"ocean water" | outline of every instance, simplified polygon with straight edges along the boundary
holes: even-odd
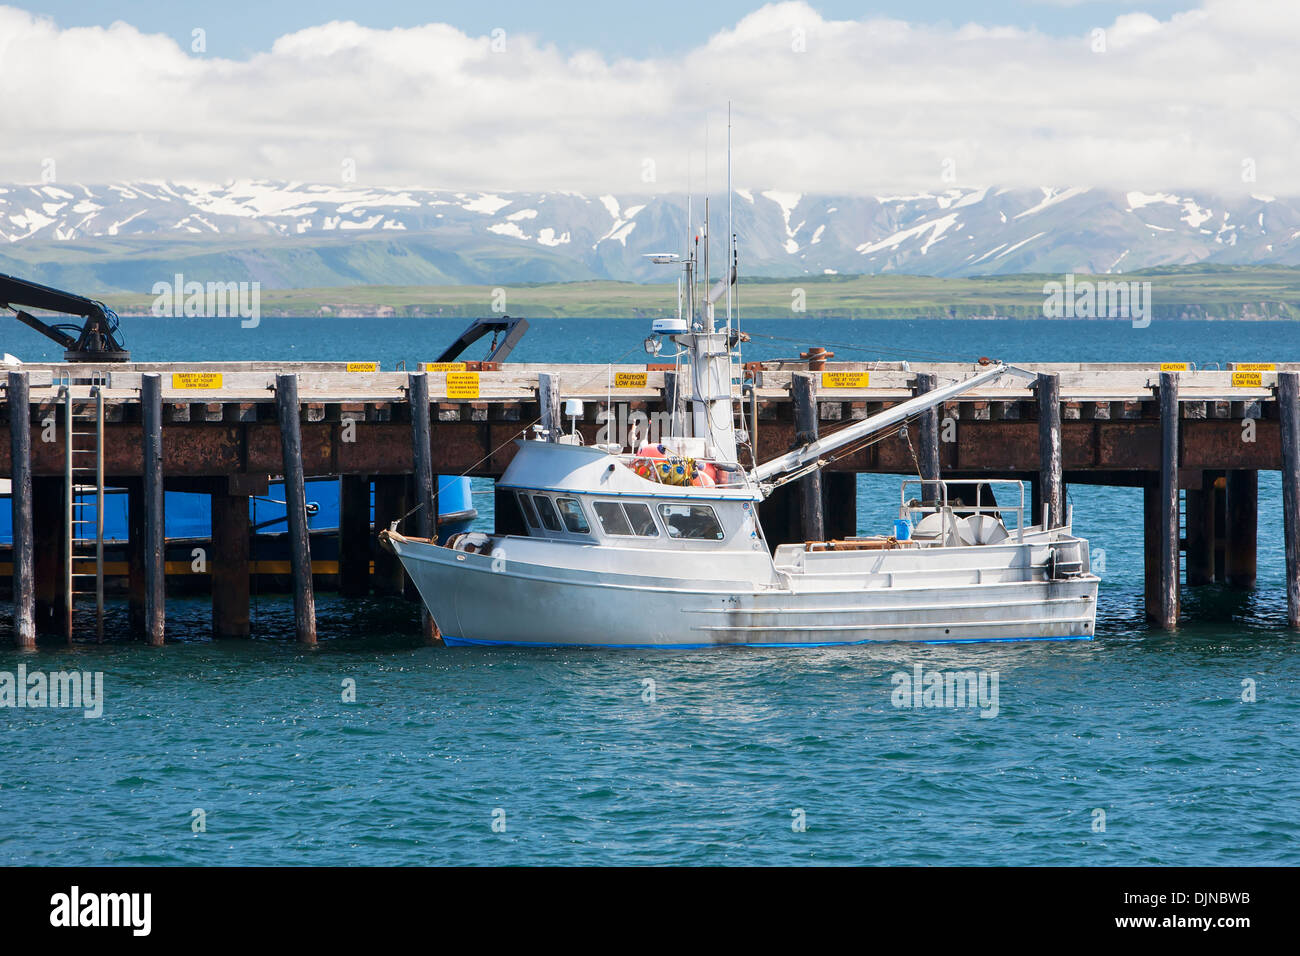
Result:
[[[1300,638],[1286,627],[1277,473],[1260,473],[1259,583],[1246,593],[1217,586],[1183,590],[1186,624],[1173,634],[1147,628],[1142,616],[1141,491],[1072,485],[1076,531],[1106,552],[1096,638],[1091,642],[675,652],[425,648],[416,637],[418,606],[399,600],[346,601],[318,594],[321,644],[307,651],[292,642],[292,604],[281,595],[257,595],[251,641],[211,642],[205,599],[169,599],[169,647],[156,650],[125,642],[124,607],[111,606],[108,642],[14,652],[7,619],[0,622],[0,672],[82,670],[104,674],[104,714],[92,720],[73,710],[0,709],[0,862],[62,864],[995,864],[1295,864],[1300,862]],[[1300,361],[1300,327],[1282,323],[1156,322],[1141,331],[1119,322],[753,321],[747,359],[790,356],[810,345],[828,345],[842,358],[1170,361]],[[464,325],[458,320],[266,319],[254,330],[235,321],[127,319],[122,327],[138,359],[342,359],[413,363],[432,358]],[[514,355],[520,361],[638,361],[646,323],[628,320],[538,320]],[[895,675],[924,670],[981,670],[998,676],[997,708],[896,708]],[[863,476],[858,509],[864,530],[885,527],[897,504],[896,478]],[[7,328],[3,348],[30,360],[56,357],[34,333]]]

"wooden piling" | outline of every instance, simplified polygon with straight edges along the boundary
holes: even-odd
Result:
[[[1288,622],[1291,627],[1300,627],[1300,374],[1293,372],[1280,372],[1278,376],[1277,396],[1281,433],[1283,526]]]
[[[1235,469],[1227,471],[1226,490],[1225,544],[1225,578],[1230,587],[1241,589],[1253,588],[1256,580],[1258,504],[1258,473],[1254,470]]]
[[[1179,581],[1180,537],[1179,486],[1178,482],[1180,414],[1177,373],[1162,372],[1160,376],[1161,456],[1159,511],[1160,576],[1159,589],[1158,623],[1164,628],[1176,628],[1179,616]]]
[[[339,590],[341,595],[348,597],[363,597],[369,593],[370,585],[371,541],[371,487],[368,475],[342,475],[340,482],[339,564]]]
[[[1036,386],[1039,416],[1039,429],[1040,493],[1048,514],[1048,527],[1059,527],[1065,522],[1062,450],[1060,380],[1057,374],[1038,374]],[[1041,519],[1041,515],[1035,514],[1032,520],[1036,522]]]
[[[231,494],[225,481],[219,483],[210,496],[212,537],[209,564],[212,593],[212,626],[214,638],[245,638],[250,636],[250,541],[249,496],[245,494]]]
[[[9,371],[6,396],[10,423],[11,471],[12,553],[13,571],[14,637],[18,648],[35,648],[36,629],[35,614],[35,573],[29,379],[25,371]]]
[[[144,539],[145,611],[145,639],[151,646],[163,646],[165,634],[165,526],[162,448],[162,425],[161,374],[145,373],[142,377],[141,396],[142,418],[142,462],[145,518]]]
[[[936,406],[922,413],[919,417],[919,452],[920,478],[931,481],[937,481],[941,474],[940,451],[940,407]],[[914,394],[920,396],[938,387],[938,378],[935,373],[917,373],[914,386]],[[929,494],[923,485],[922,498],[937,498],[939,494]]]
[[[795,372],[792,376],[792,398],[794,406],[796,447],[818,439],[818,414],[814,376],[806,372]],[[807,541],[825,541],[825,528],[823,510],[823,485],[821,469],[815,469],[799,479],[800,497],[800,512],[803,538]]]
[[[538,373],[538,393],[540,423],[546,431],[546,441],[557,442],[563,433],[563,416],[558,376],[548,373]]]
[[[427,373],[412,373],[408,378],[408,399],[411,413],[412,433],[412,450],[414,469],[414,485],[417,533],[419,537],[433,540],[437,538],[436,481],[432,468],[429,384]],[[426,642],[438,642],[440,638],[436,624],[422,601],[421,620],[421,632]]]
[[[276,396],[281,444],[291,565],[293,579],[296,635],[299,641],[308,644],[316,644],[316,621],[303,468],[297,374],[276,374]]]
[[[434,479],[432,471],[431,444],[431,430],[429,412],[429,390],[427,373],[413,373],[408,376],[408,394],[411,416],[411,432],[415,499],[412,506],[417,508],[414,516],[417,536],[431,540],[435,535],[436,517],[433,512]]]

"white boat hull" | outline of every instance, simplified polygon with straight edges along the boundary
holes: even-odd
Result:
[[[778,549],[775,565],[765,551],[729,562],[714,556],[678,552],[672,556],[673,578],[647,575],[644,555],[636,566],[618,567],[622,556],[608,548],[574,546],[564,562],[538,563],[528,561],[528,539],[500,538],[497,555],[463,552],[392,534],[391,541],[448,644],[490,645],[696,648],[731,645],[776,647],[845,645],[884,641],[947,642],[1091,639],[1094,630],[1098,578],[1088,573],[1052,580],[1046,572],[1048,549],[1086,553],[1087,543],[1078,538],[1042,535],[1034,542],[936,549],[810,553],[790,546]]]

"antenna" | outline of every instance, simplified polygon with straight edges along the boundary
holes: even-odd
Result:
[[[687,172],[688,176],[687,191],[686,216],[686,247],[684,253],[689,259],[691,248],[691,242],[693,230],[692,181],[691,154],[688,149],[687,162]]]
[[[727,313],[727,330],[730,334],[732,322],[732,261],[734,257],[734,236],[732,202],[732,195],[731,104],[728,100],[727,117],[727,188],[728,210],[728,252],[727,261],[724,266],[728,274],[727,279],[726,305]]]
[[[688,320],[693,326],[695,317],[694,261],[692,248],[694,227],[693,220],[693,199],[692,160],[689,148],[687,152],[688,180],[688,186],[686,210],[686,246],[684,254],[687,263],[686,268],[686,288],[687,292],[686,307]]]
[[[709,187],[710,183],[709,146],[709,118],[706,110],[705,116],[704,155],[704,191],[705,197],[703,280],[705,298],[703,305],[703,325],[706,332],[714,332],[712,303],[709,294],[711,278],[710,262],[711,228]]]
[[[705,198],[704,241],[704,282],[706,293],[704,307],[705,311],[704,322],[704,330],[710,333],[714,331],[712,296],[708,294],[709,284],[711,278],[710,265],[711,224],[710,219],[710,197],[706,194]]]

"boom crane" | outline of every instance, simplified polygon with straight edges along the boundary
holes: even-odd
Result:
[[[64,347],[64,359],[68,362],[129,362],[130,354],[123,346],[118,336],[118,316],[101,302],[0,273],[0,307],[10,309],[20,321]],[[81,318],[84,322],[79,326],[73,323],[47,323],[26,312],[27,307]]]
[[[750,473],[752,478],[761,484],[786,475],[817,465],[822,455],[846,446],[879,431],[904,422],[909,418],[1006,374],[1033,379],[1032,374],[1015,366],[1002,363],[993,363],[987,368],[965,379],[959,380],[917,396],[821,438],[804,444],[783,455],[757,465]]]

